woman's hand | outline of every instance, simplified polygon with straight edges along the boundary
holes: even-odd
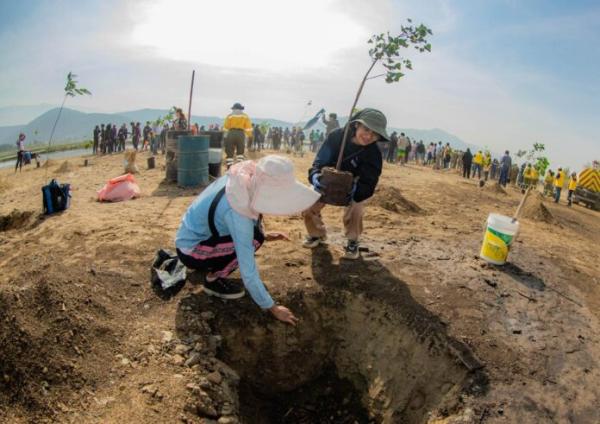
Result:
[[[275,305],[268,310],[279,320],[288,323],[294,326],[297,324],[298,320],[290,310],[284,306],[280,305]]]
[[[268,241],[275,241],[279,240],[290,241],[289,237],[287,234],[279,232],[270,232],[265,234],[265,240]]]

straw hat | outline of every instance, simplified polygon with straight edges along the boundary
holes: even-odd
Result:
[[[287,158],[275,155],[269,155],[262,158],[256,163],[252,161],[241,162],[231,167],[228,173],[229,177],[226,186],[226,195],[231,207],[239,213],[252,218],[257,218],[258,214],[281,215],[289,215],[301,212],[309,208],[322,196],[312,188],[300,183],[295,179],[293,163]]]

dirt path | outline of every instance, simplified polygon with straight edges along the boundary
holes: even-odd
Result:
[[[300,247],[304,231],[301,217],[267,219],[267,228],[288,230],[293,240],[266,245],[257,256],[262,276],[274,295],[297,312],[303,321],[297,329],[287,328],[260,313],[247,298],[239,303],[208,302],[199,285],[188,283],[183,292],[168,302],[155,297],[149,285],[149,267],[156,249],[171,246],[182,214],[198,192],[163,184],[162,156],[157,169],[144,171],[136,177],[144,197],[117,204],[97,204],[94,194],[107,180],[122,173],[122,156],[92,158],[86,168],[81,158],[55,163],[46,169],[27,169],[16,177],[10,170],[0,172],[0,289],[1,353],[0,419],[6,422],[209,422],[274,422],[248,415],[247,397],[266,390],[253,375],[255,353],[241,361],[243,339],[272,361],[260,375],[281,377],[281,364],[316,364],[308,368],[283,367],[291,375],[319,377],[320,363],[335,367],[310,391],[326,396],[355,387],[338,399],[341,406],[330,412],[315,398],[301,407],[288,404],[286,419],[301,422],[319,409],[338,423],[351,416],[385,422],[552,422],[599,422],[600,294],[600,223],[598,212],[544,202],[552,221],[522,219],[520,234],[505,267],[490,266],[478,258],[484,222],[489,212],[512,214],[521,195],[511,188],[504,194],[489,183],[482,188],[454,173],[413,166],[386,166],[378,190],[366,212],[362,259],[349,265],[340,260],[342,243],[341,210],[329,206],[323,213],[330,230],[328,247],[311,251]],[[74,185],[72,207],[65,212],[48,218],[40,217],[40,187],[52,176]],[[418,382],[405,394],[395,382],[410,375]],[[366,411],[347,410],[345,399],[360,399]],[[302,180],[311,158],[294,158]],[[272,392],[262,406],[276,414]],[[534,217],[540,201],[533,197],[528,216]],[[281,340],[289,348],[275,351],[273,340]],[[429,368],[433,375],[414,371]]]

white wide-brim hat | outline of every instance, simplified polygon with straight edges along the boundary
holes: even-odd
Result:
[[[269,155],[260,159],[257,163],[254,186],[254,191],[250,207],[261,214],[276,215],[289,215],[301,212],[312,206],[322,196],[317,191],[295,180],[293,162],[287,158],[275,155]]]

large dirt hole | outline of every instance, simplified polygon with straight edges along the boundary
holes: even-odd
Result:
[[[413,305],[395,305],[344,290],[304,290],[279,294],[280,301],[292,308],[302,322],[295,328],[276,322],[266,314],[257,313],[256,307],[247,297],[238,302],[224,302],[199,294],[186,301],[188,312],[179,316],[182,330],[198,312],[210,310],[215,316],[210,325],[223,338],[218,357],[238,372],[241,378],[238,394],[240,403],[239,410],[241,421],[249,424],[322,422],[327,423],[421,423],[436,417],[443,417],[459,411],[461,394],[475,386],[472,371],[479,368],[476,361],[464,347],[446,335],[443,325]]]

